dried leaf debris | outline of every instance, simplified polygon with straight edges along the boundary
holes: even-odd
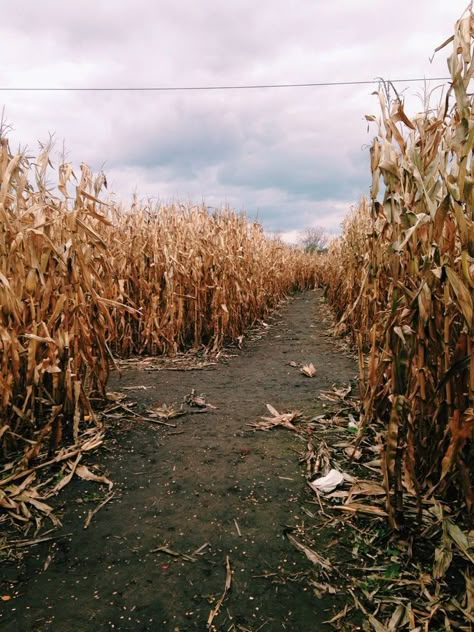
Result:
[[[76,444],[58,451],[53,458],[48,458],[48,452],[37,454],[37,465],[25,469],[21,462],[17,463],[11,462],[6,464],[0,474],[0,507],[12,526],[27,531],[31,525],[35,526],[36,534],[40,531],[46,519],[55,527],[61,526],[61,522],[54,512],[53,506],[45,501],[54,497],[76,476],[83,479],[105,485],[111,490],[114,482],[102,474],[94,472],[92,468],[80,463],[84,455],[99,448],[102,444],[104,439],[104,432],[96,428],[92,428],[83,433]]]
[[[263,416],[261,417],[262,421],[258,421],[247,424],[257,430],[267,431],[279,426],[295,431],[298,430],[292,422],[300,417],[300,413],[296,411],[288,413],[279,413],[271,404],[266,404],[267,409],[271,413],[272,417]]]
[[[231,588],[232,580],[232,573],[229,556],[227,554],[226,559],[226,576],[224,590],[222,594],[215,607],[211,609],[207,622],[207,626],[210,630],[214,629],[213,626],[213,621],[218,615],[222,605],[228,594]]]
[[[301,367],[300,372],[304,375],[311,378],[315,376],[317,372],[315,367],[314,367],[313,363],[308,363],[310,364],[306,364]]]
[[[196,393],[195,389],[192,389],[190,394],[184,398],[184,403],[193,408],[205,409],[208,410],[212,409],[216,409],[216,407],[206,401],[203,394],[199,395]]]
[[[370,149],[371,192],[345,221],[343,235],[332,243],[327,254],[320,258],[320,280],[326,289],[325,296],[336,313],[338,332],[347,332],[358,349],[359,383],[363,404],[358,431],[383,422],[383,457],[381,464],[388,493],[386,509],[392,529],[404,528],[404,494],[430,495],[443,502],[461,501],[467,514],[474,515],[474,453],[472,449],[474,426],[474,224],[472,192],[473,169],[471,128],[474,124],[474,98],[470,87],[474,78],[474,15],[472,1],[454,25],[454,33],[437,50],[449,47],[448,65],[451,80],[443,87],[443,97],[434,105],[427,93],[424,113],[408,114],[403,98],[390,82],[381,82],[377,95],[379,115],[366,117],[376,133]]]
[[[299,462],[304,465],[311,490],[308,502],[316,502],[317,510],[304,506],[305,521],[285,530],[286,537],[314,566],[307,578],[307,584],[319,598],[323,595],[332,595],[337,598],[350,598],[342,610],[336,611],[326,622],[336,629],[345,629],[348,623],[357,620],[358,611],[373,630],[418,630],[444,629],[467,630],[474,619],[472,565],[474,558],[474,531],[462,530],[456,522],[453,509],[427,497],[422,502],[422,530],[416,538],[405,539],[403,535],[387,528],[386,492],[379,467],[372,466],[381,449],[381,432],[373,427],[367,436],[360,438],[349,431],[348,420],[358,416],[358,401],[347,387],[334,387],[330,391],[321,393],[320,400],[325,406],[325,412],[310,419],[302,418],[297,429],[306,442]],[[419,513],[417,496],[407,492],[405,510],[411,521],[416,522]],[[337,484],[332,491],[317,488],[313,482],[322,479],[332,472],[337,472]],[[352,457],[355,443],[359,446],[360,458],[357,462]],[[330,543],[324,546],[325,555],[321,556],[321,538]]]

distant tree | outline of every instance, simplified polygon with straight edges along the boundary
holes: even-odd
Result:
[[[307,252],[312,253],[323,251],[327,248],[329,241],[329,237],[325,232],[323,228],[318,226],[314,227],[309,227],[301,231],[299,237],[298,242],[303,249]]]

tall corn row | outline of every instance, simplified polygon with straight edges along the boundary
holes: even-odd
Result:
[[[471,512],[474,505],[474,366],[473,343],[474,266],[474,176],[472,154],[474,142],[474,121],[473,100],[467,89],[474,72],[473,49],[474,22],[470,10],[456,24],[452,53],[447,62],[453,80],[446,98],[437,110],[429,111],[409,119],[399,98],[389,99],[387,90],[379,92],[381,116],[378,122],[378,133],[371,147],[372,188],[370,205],[363,200],[358,213],[353,214],[346,223],[344,235],[330,254],[330,271],[323,280],[330,286],[328,295],[342,315],[341,323],[350,328],[360,348],[361,387],[365,425],[377,418],[384,421],[386,428],[382,467],[387,491],[387,506],[392,526],[399,526],[403,519],[403,495],[406,489],[417,494],[439,495],[447,499],[462,497]],[[381,177],[384,185],[382,202],[378,201]]]
[[[295,287],[308,287],[315,282],[313,261],[300,251],[290,249],[279,242],[267,239],[260,226],[249,224],[244,216],[225,210],[211,214],[203,207],[168,206],[155,208],[132,208],[131,212],[118,211],[107,239],[111,247],[111,261],[119,283],[119,299],[140,309],[140,316],[117,314],[117,337],[114,349],[121,355],[136,353],[172,353],[184,348],[205,346],[213,350],[220,348],[224,342],[240,335],[247,326],[265,314],[269,308]]]
[[[92,226],[101,216],[95,212],[85,167],[74,201],[67,197],[66,186],[72,172],[66,164],[60,170],[60,197],[55,197],[47,191],[45,176],[49,161],[47,148],[43,151],[34,167],[36,186],[32,187],[28,180],[32,167],[23,155],[11,156],[6,139],[1,139],[0,156],[0,431],[4,453],[20,439],[27,448],[24,454],[25,464],[37,454],[44,441],[48,441],[50,450],[55,450],[65,431],[70,439],[77,439],[80,421],[93,417],[88,395],[93,392],[103,393],[108,375],[108,363],[105,343],[108,309],[102,300],[103,283],[110,275],[106,246]]]
[[[104,396],[111,355],[174,353],[183,349],[203,347],[213,351],[237,336],[293,289],[315,286],[314,258],[266,237],[258,224],[249,224],[243,216],[227,210],[210,214],[205,208],[178,206],[151,208],[134,205],[128,210],[98,201],[103,177],[94,178],[86,165],[82,165],[78,183],[69,163],[60,166],[56,190],[47,186],[50,147],[45,147],[34,165],[23,155],[11,155],[6,139],[2,138],[0,148],[0,450],[9,458],[19,447],[22,451],[22,468],[47,448],[51,454],[63,442],[77,441],[81,425],[95,421],[90,399]]]

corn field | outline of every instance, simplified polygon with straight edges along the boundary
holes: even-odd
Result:
[[[473,97],[468,90],[474,71],[473,45],[474,23],[469,10],[456,24],[454,36],[440,47],[454,45],[448,63],[452,82],[439,105],[410,118],[405,111],[403,101],[390,84],[379,91],[380,115],[367,117],[378,129],[370,151],[372,179],[370,200],[364,199],[346,220],[342,237],[333,243],[320,268],[320,280],[326,287],[326,296],[340,318],[340,328],[350,332],[359,349],[360,381],[364,428],[376,421],[383,422],[384,444],[382,463],[390,524],[394,527],[402,527],[404,518],[404,494],[417,496],[421,515],[421,499],[441,498],[449,502],[461,498],[468,512],[474,508],[474,314],[474,120]]]
[[[260,225],[248,223],[245,216],[226,210],[210,213],[203,207],[133,205],[128,209],[99,201],[105,176],[95,177],[84,163],[78,181],[70,164],[59,165],[56,188],[47,182],[51,167],[47,145],[33,164],[22,154],[12,155],[6,138],[0,139],[0,438],[3,457],[20,454],[18,465],[24,468],[44,450],[52,454],[62,445],[76,441],[83,427],[97,422],[91,402],[104,397],[111,364],[115,358],[139,354],[173,354],[180,350],[193,348],[216,352],[222,345],[239,336],[293,290],[315,286],[314,258],[265,236]]]

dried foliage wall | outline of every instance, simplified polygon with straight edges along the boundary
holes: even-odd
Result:
[[[474,329],[473,316],[474,294],[474,104],[469,89],[474,70],[473,47],[474,22],[469,10],[457,24],[454,37],[442,46],[453,43],[453,51],[448,60],[452,82],[440,106],[409,118],[398,95],[393,98],[393,85],[380,92],[380,117],[367,117],[379,127],[371,148],[372,187],[370,201],[363,200],[346,221],[343,237],[334,243],[321,269],[321,280],[327,287],[327,296],[341,318],[341,325],[348,328],[359,345],[361,381],[365,425],[376,419],[383,421],[386,430],[382,465],[388,496],[387,504],[392,526],[399,526],[403,520],[403,495],[408,491],[419,498],[434,495],[448,500],[462,497],[470,513],[474,504]]]
[[[112,355],[172,353],[192,347],[203,347],[215,352],[226,341],[236,337],[292,290],[315,285],[314,257],[265,237],[260,226],[247,223],[245,217],[230,211],[208,213],[206,209],[175,206],[155,208],[134,206],[127,210],[98,201],[104,177],[93,178],[87,166],[81,164],[81,177],[77,183],[70,164],[60,165],[58,185],[54,189],[45,181],[50,167],[48,146],[33,164],[22,155],[11,155],[6,138],[1,139],[0,167],[0,445],[4,456],[20,448],[23,468],[47,446],[51,454],[64,440],[76,442],[81,425],[95,421],[90,398],[104,395]]]
[[[106,241],[111,245],[110,258],[119,286],[118,298],[140,311],[140,317],[120,312],[114,318],[117,333],[113,346],[121,356],[138,353],[170,353],[180,349],[205,345],[214,351],[221,347],[224,341],[239,336],[248,325],[260,318],[287,293],[294,289],[315,286],[315,260],[296,249],[287,247],[279,241],[267,239],[259,224],[249,224],[244,216],[227,210],[209,214],[205,207],[132,208],[130,212],[117,211]]]

